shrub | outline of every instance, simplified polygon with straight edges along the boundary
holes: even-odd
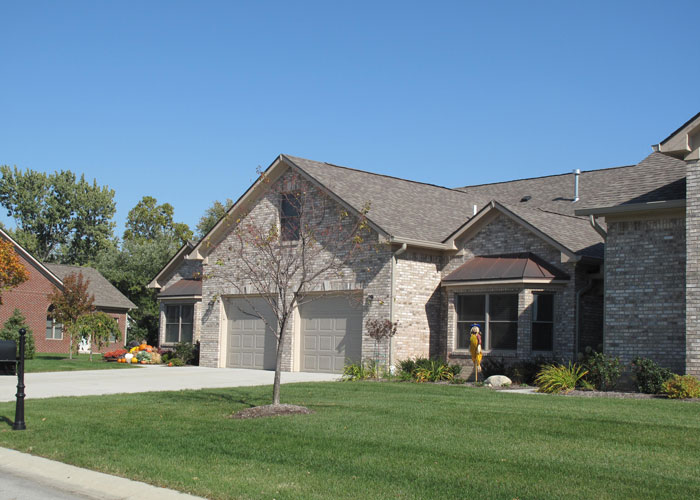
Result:
[[[361,363],[352,363],[344,365],[342,380],[349,381],[363,380],[371,378],[378,378],[379,373],[378,369],[378,365],[375,360],[366,360]]]
[[[686,399],[687,398],[700,398],[700,382],[692,375],[674,375],[663,384],[663,392],[670,398]]]
[[[199,342],[194,345],[188,342],[180,342],[175,345],[174,352],[174,357],[178,358],[184,362],[182,363],[188,364],[199,365]]]
[[[173,357],[168,361],[168,365],[171,366],[183,366],[186,364],[179,358]]]
[[[461,371],[461,366],[457,365],[451,365],[439,359],[421,358],[417,358],[413,360],[405,360],[399,362],[399,367],[401,371],[400,378],[421,382],[452,381]]]
[[[582,362],[582,366],[588,373],[585,378],[595,386],[596,390],[603,391],[613,390],[621,374],[620,362],[618,357],[613,358],[602,353],[589,350]]]
[[[568,366],[556,364],[546,365],[539,371],[534,381],[538,387],[538,392],[551,393],[569,392],[574,389],[587,372],[583,367],[569,363]]]
[[[663,389],[663,384],[668,380],[673,377],[673,373],[669,370],[660,366],[651,359],[637,357],[632,362],[632,368],[635,374],[637,387],[640,392],[648,394],[660,394]]]
[[[482,360],[481,369],[482,378],[486,379],[487,378],[493,375],[506,375],[506,365],[501,359],[488,357]]]
[[[35,344],[32,330],[27,326],[25,318],[19,309],[15,308],[11,316],[4,324],[0,333],[0,339],[5,340],[12,340],[16,342],[17,348],[17,356],[19,356],[19,342],[20,340],[19,329],[25,328],[26,332],[25,337],[25,359],[33,359],[35,354]]]

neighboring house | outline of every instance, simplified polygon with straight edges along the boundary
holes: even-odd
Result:
[[[274,368],[275,342],[260,319],[251,314],[250,303],[269,316],[259,298],[242,295],[224,279],[214,277],[237,263],[231,250],[233,222],[241,216],[280,221],[283,202],[278,186],[303,182],[313,197],[322,191],[349,213],[359,213],[369,201],[368,221],[377,249],[361,265],[351,262],[340,276],[324,278],[317,300],[301,306],[292,319],[284,348],[283,370],[341,372],[344,361],[374,357],[376,348],[364,325],[369,318],[399,320],[398,333],[380,354],[391,363],[414,356],[434,356],[470,366],[467,333],[472,323],[479,323],[483,330],[485,356],[502,358],[505,362],[538,358],[571,359],[588,346],[619,356],[627,363],[637,355],[649,357],[676,371],[698,374],[698,315],[688,310],[694,328],[686,328],[686,286],[700,304],[700,291],[697,242],[700,231],[700,202],[696,202],[692,250],[685,245],[685,172],[692,170],[697,200],[697,160],[679,157],[678,150],[695,155],[700,119],[697,115],[638,165],[451,189],[280,154],[266,171],[267,182],[256,181],[201,242],[184,245],[148,286],[158,289],[161,308],[160,344],[167,347],[179,341],[200,341],[200,362],[203,366]],[[612,207],[646,204],[642,215],[622,207],[620,216],[605,211]],[[689,149],[678,149],[676,138],[685,134]],[[686,273],[686,252],[695,259]],[[604,215],[607,225],[595,218]]]
[[[36,352],[48,352],[67,353],[69,349],[69,338],[63,331],[62,325],[51,319],[49,312],[51,305],[48,298],[54,287],[60,289],[66,276],[73,273],[82,273],[84,279],[89,280],[88,293],[94,296],[94,305],[97,311],[102,311],[115,318],[122,333],[122,340],[120,344],[112,344],[103,348],[102,352],[114,349],[116,345],[123,345],[126,333],[128,311],[137,307],[112,285],[95,269],[88,267],[81,267],[57,264],[44,264],[37,260],[6,233],[0,229],[0,237],[12,242],[20,260],[29,273],[29,280],[12,289],[3,293],[0,308],[0,323],[4,323],[12,314],[15,308],[19,309],[26,318],[26,322],[34,334]],[[95,346],[94,352],[98,352]]]

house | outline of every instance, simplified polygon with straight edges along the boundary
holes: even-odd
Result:
[[[17,307],[25,317],[27,324],[34,334],[36,352],[45,352],[68,353],[70,340],[64,333],[62,325],[51,319],[49,312],[51,305],[48,297],[54,288],[61,289],[66,276],[75,273],[82,273],[84,279],[89,280],[88,293],[94,296],[95,310],[104,312],[116,320],[122,335],[122,343],[126,336],[128,311],[137,307],[103,277],[95,268],[56,264],[44,264],[35,258],[5,232],[0,229],[0,236],[12,243],[20,261],[28,271],[29,279],[18,286],[2,293],[0,309],[0,322],[5,323]],[[114,349],[115,345],[103,347],[102,352]],[[99,352],[93,345],[93,352]]]
[[[184,245],[148,286],[158,290],[161,307],[160,344],[166,347],[180,341],[200,341],[200,364],[213,367],[274,368],[275,338],[265,334],[264,316],[271,314],[253,293],[216,277],[238,265],[233,251],[233,228],[241,217],[280,222],[286,215],[281,185],[294,192],[300,182],[311,196],[328,197],[344,210],[357,215],[369,201],[368,221],[375,250],[361,265],[350,262],[344,270],[324,279],[316,300],[299,307],[288,326],[287,345],[283,346],[283,370],[340,372],[345,361],[374,357],[378,348],[364,327],[368,318],[399,320],[398,333],[380,352],[389,363],[416,356],[435,356],[471,367],[466,335],[473,322],[482,325],[485,357],[497,357],[506,362],[536,358],[572,359],[588,345],[629,361],[637,356],[649,357],[678,372],[698,374],[698,308],[686,312],[686,298],[700,301],[697,250],[700,222],[686,222],[685,199],[686,178],[696,191],[699,114],[636,165],[451,189],[281,154],[266,170],[265,181],[257,180],[200,242]],[[686,248],[686,230],[693,234],[694,249]],[[700,217],[700,201],[691,213],[687,217]]]

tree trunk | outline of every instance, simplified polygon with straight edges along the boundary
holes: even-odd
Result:
[[[72,359],[72,353],[73,340],[72,336],[69,336],[69,359],[73,360]],[[65,333],[65,328],[64,331]]]
[[[280,393],[281,371],[281,366],[282,356],[284,341],[284,327],[283,327],[278,340],[276,363],[275,374],[273,386],[273,405],[280,405]]]

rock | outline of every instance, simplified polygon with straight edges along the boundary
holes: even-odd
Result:
[[[495,387],[512,386],[512,381],[508,377],[501,375],[494,375],[487,378],[484,383],[487,386]]]

